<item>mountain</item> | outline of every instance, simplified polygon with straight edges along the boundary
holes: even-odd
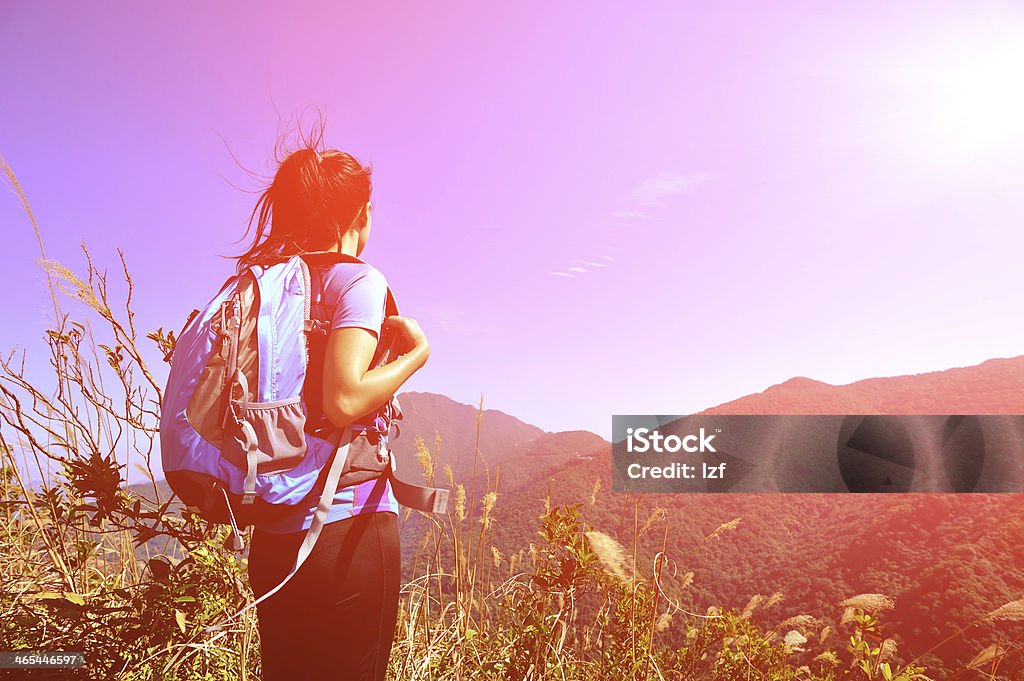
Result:
[[[442,395],[422,392],[404,392],[397,396],[403,415],[400,425],[400,436],[393,441],[393,450],[398,458],[398,470],[407,471],[420,468],[415,456],[417,438],[422,438],[429,449],[434,450],[435,438],[439,437],[443,455],[441,464],[450,464],[458,473],[471,467],[476,444],[478,407],[460,403]],[[519,453],[519,445],[545,435],[543,430],[497,410],[487,409],[482,412],[482,420],[488,425],[480,430],[479,451],[482,461],[496,463]]]
[[[549,433],[497,410],[487,409],[480,414],[480,437],[477,476],[481,487],[497,476],[500,482],[500,489],[507,492],[572,461],[584,461],[593,451],[611,444],[589,431],[570,431]],[[421,392],[405,392],[398,396],[404,417],[401,422],[401,435],[392,443],[402,477],[411,481],[419,480],[420,465],[415,456],[417,438],[421,438],[430,450],[434,450],[435,438],[439,446],[439,466],[451,465],[455,479],[470,487],[473,470],[473,456],[476,444],[478,407],[460,403],[441,395]]]

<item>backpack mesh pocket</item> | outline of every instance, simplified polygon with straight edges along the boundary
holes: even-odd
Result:
[[[239,418],[251,425],[256,435],[257,473],[262,474],[291,470],[303,460],[308,449],[304,429],[306,417],[300,397],[294,399],[270,402],[252,402],[232,400],[231,404]],[[246,440],[243,431],[229,419],[221,454],[224,459],[243,470],[247,469]]]

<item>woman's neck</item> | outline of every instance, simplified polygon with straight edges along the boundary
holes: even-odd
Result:
[[[359,235],[357,231],[350,231],[342,235],[341,241],[334,244],[326,250],[331,252],[335,252],[356,257],[358,249]]]

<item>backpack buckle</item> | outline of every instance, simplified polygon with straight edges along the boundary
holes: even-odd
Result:
[[[328,330],[329,326],[328,322],[321,320],[309,319],[304,321],[304,330],[306,333],[319,334],[326,334]]]

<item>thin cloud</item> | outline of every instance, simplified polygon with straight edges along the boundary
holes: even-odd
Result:
[[[657,221],[662,218],[662,209],[667,203],[669,198],[688,192],[711,179],[711,175],[703,172],[683,173],[664,171],[641,182],[630,193],[628,203],[612,213],[613,225],[626,228],[633,227],[642,222]]]
[[[559,270],[551,271],[547,272],[548,274],[565,278],[575,278],[592,272],[605,267],[614,259],[610,256],[602,255],[589,260],[583,259],[573,259],[573,264],[567,266]]]
[[[649,220],[653,217],[649,212],[635,209],[636,208],[625,208],[613,212],[614,217],[624,221],[643,220]]]
[[[631,197],[633,202],[641,206],[655,206],[662,205],[663,201],[672,196],[687,192],[710,179],[710,175],[706,173],[684,173],[663,172],[642,182],[634,189]],[[643,211],[627,209],[639,213]]]

